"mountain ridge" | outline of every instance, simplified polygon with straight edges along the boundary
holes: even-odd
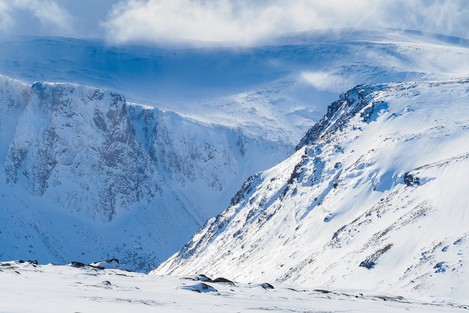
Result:
[[[288,144],[295,144],[314,123],[321,118],[328,104],[335,100],[338,94],[358,84],[426,80],[441,80],[455,78],[466,75],[468,47],[466,40],[437,35],[408,31],[386,30],[325,30],[294,36],[293,42],[270,42],[263,46],[245,47],[153,46],[123,45],[112,46],[104,42],[69,38],[37,37],[4,39],[0,41],[0,72],[31,84],[36,81],[68,82],[114,90],[124,95],[132,102],[162,108],[199,120],[239,128],[270,140],[281,140]]]
[[[185,275],[189,273],[202,273],[213,276],[226,276],[241,281],[256,279],[315,286],[388,291],[396,295],[404,291],[417,296],[433,296],[464,299],[466,291],[468,235],[465,229],[467,204],[463,191],[468,182],[465,175],[469,170],[467,159],[467,131],[469,120],[465,101],[469,84],[467,78],[462,80],[365,85],[355,87],[330,106],[327,115],[312,128],[302,140],[295,154],[278,165],[249,179],[227,209],[195,234],[185,247],[152,272],[158,274]]]

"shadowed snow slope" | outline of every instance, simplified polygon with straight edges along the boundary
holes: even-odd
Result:
[[[0,158],[3,169],[0,173],[1,203],[0,259],[28,258],[46,262],[92,261],[98,259],[120,258],[124,267],[139,270],[150,270],[182,246],[207,218],[218,213],[219,208],[228,205],[230,197],[250,174],[273,165],[287,156],[292,148],[287,145],[247,135],[238,129],[195,121],[170,112],[128,103],[120,94],[93,88],[69,84],[36,83],[31,86],[0,76]]]
[[[322,286],[383,290],[396,294],[403,293],[467,299],[469,254],[469,201],[467,190],[469,183],[469,80],[452,80],[446,81],[368,85],[356,86],[329,106],[327,113],[302,139],[294,155],[271,169],[250,177],[233,199],[228,209],[208,222],[185,247],[155,270],[154,274],[175,274],[202,273],[212,276],[225,276],[240,281],[264,281],[293,283],[308,286]]]

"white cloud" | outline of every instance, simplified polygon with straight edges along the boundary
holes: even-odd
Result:
[[[54,0],[0,0],[0,31],[6,34],[15,35],[34,35],[38,34],[53,35],[73,35],[73,18],[67,10],[60,6]]]
[[[350,77],[350,74],[346,75],[342,75],[334,73],[328,72],[304,72],[300,75],[305,81],[313,86],[317,89],[327,91],[338,92],[350,89],[353,85],[354,81],[353,77]]]
[[[469,1],[461,0],[352,0],[295,0],[289,1],[277,0],[126,0],[113,7],[104,26],[107,38],[113,42],[185,40],[185,39],[218,42],[230,41],[248,44],[259,40],[294,32],[326,28],[361,27],[382,27],[419,30],[457,36],[468,37],[469,15]]]
[[[153,42],[195,40],[215,42],[231,42],[248,44],[290,33],[317,29],[350,27],[365,28],[381,27],[418,30],[469,38],[469,1],[465,0],[290,0],[100,0],[0,0],[0,34],[90,37],[106,38],[112,42],[119,43],[137,41]]]
[[[18,6],[21,6],[22,8],[26,8],[32,11],[33,15],[39,19],[41,23],[45,24],[49,23],[57,27],[66,32],[71,31],[71,23],[70,25],[71,18],[70,14],[66,10],[62,8],[54,2],[50,1],[40,1],[31,2],[27,0],[15,0]]]
[[[13,22],[10,16],[9,7],[4,1],[0,0],[0,31],[2,31],[4,32],[11,28]]]

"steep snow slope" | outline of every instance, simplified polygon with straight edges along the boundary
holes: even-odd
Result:
[[[385,290],[395,294],[408,294],[467,299],[469,238],[469,201],[466,190],[469,185],[469,80],[367,85],[354,87],[329,106],[327,113],[302,139],[295,154],[280,164],[247,180],[224,212],[208,222],[185,247],[155,270],[154,274],[176,274],[201,273],[214,276],[225,276],[241,281],[262,281],[285,282],[311,286],[322,286],[362,289]]]
[[[467,40],[428,34],[388,30],[332,31],[324,30],[286,38],[254,47],[197,46],[193,47],[169,46],[152,47],[132,46],[109,46],[101,42],[62,38],[17,38],[5,39],[0,42],[0,73],[19,79],[31,84],[36,81],[70,82],[116,90],[126,95],[130,101],[167,109],[207,122],[239,127],[244,131],[272,140],[279,140],[295,145],[310,126],[321,118],[328,104],[337,98],[338,94],[358,84],[427,79],[446,79],[464,76],[469,68],[469,44]]]
[[[67,262],[73,259],[88,262],[94,259],[118,257],[126,267],[139,270],[150,270],[181,247],[207,218],[218,213],[219,208],[227,205],[230,196],[252,172],[271,166],[286,156],[291,148],[282,143],[258,139],[237,129],[194,121],[173,113],[129,103],[119,94],[99,89],[69,84],[36,83],[31,86],[0,76],[0,111],[1,165],[0,178],[1,198],[0,259],[24,258],[37,259],[41,262]]]

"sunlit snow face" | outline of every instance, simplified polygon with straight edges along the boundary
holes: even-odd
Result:
[[[231,42],[237,44],[251,44],[290,33],[329,28],[389,28],[410,29],[463,37],[468,37],[466,25],[469,21],[469,2],[461,0],[448,1],[432,0],[385,0],[381,1],[365,0],[348,1],[344,0],[323,1],[319,0],[297,0],[293,1],[269,0],[250,1],[246,0],[102,0],[98,1],[48,0],[0,0],[0,35],[29,35],[87,37],[95,37],[108,40],[114,43],[121,43],[135,41],[155,42],[168,41],[186,41]]]

